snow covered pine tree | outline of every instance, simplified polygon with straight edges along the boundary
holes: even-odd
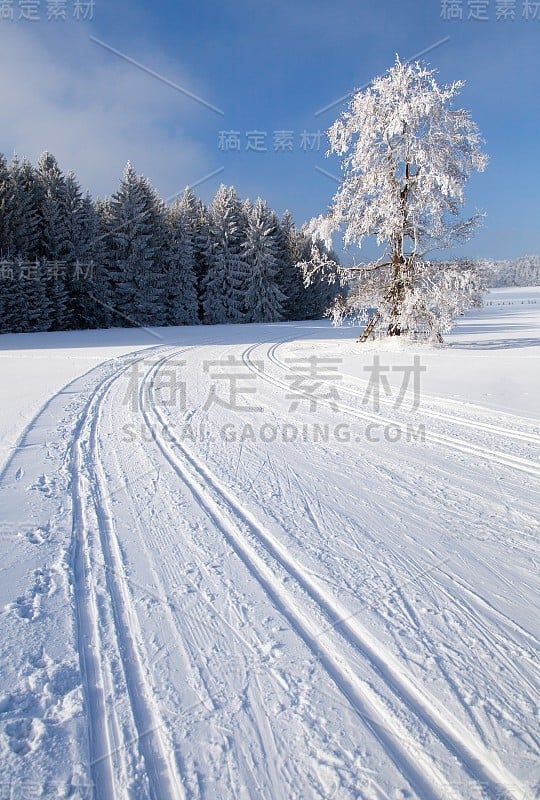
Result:
[[[331,312],[335,325],[375,309],[358,341],[364,341],[378,328],[390,336],[423,334],[440,341],[444,332],[450,329],[453,317],[478,302],[481,278],[472,265],[460,268],[439,262],[426,260],[427,253],[467,240],[482,216],[478,213],[467,219],[460,219],[459,213],[464,201],[464,186],[472,171],[481,171],[487,166],[487,156],[480,151],[481,140],[477,127],[465,110],[455,110],[450,105],[464,83],[457,81],[448,86],[439,86],[432,71],[420,63],[404,64],[398,59],[385,75],[374,80],[369,89],[355,93],[346,112],[328,130],[330,145],[328,153],[343,156],[344,177],[327,215],[311,220],[308,229],[313,238],[329,242],[333,232],[344,226],[344,243],[361,246],[364,237],[373,236],[383,249],[381,257],[360,267],[338,270],[341,280],[349,286],[349,292],[340,297]],[[320,271],[324,266],[313,264],[310,269]]]
[[[197,285],[195,269],[195,237],[191,222],[189,205],[184,202],[189,196],[185,193],[181,199],[176,199],[171,208],[168,209],[168,243],[166,257],[167,270],[166,275],[167,292],[166,297],[166,323],[170,325],[189,325],[198,324],[198,308]]]
[[[108,267],[112,290],[112,323],[119,325],[160,325],[166,322],[165,274],[164,255],[167,234],[164,204],[159,198],[147,179],[136,174],[129,161],[125,167],[119,190],[113,196],[109,205],[107,222],[110,233],[106,240]],[[101,303],[100,299],[95,297],[96,302]]]
[[[246,242],[242,245],[245,262],[250,266],[245,299],[248,322],[273,322],[283,319],[283,304],[286,298],[280,289],[276,279],[279,267],[279,221],[260,197],[249,212]]]
[[[203,302],[205,323],[210,324],[236,323],[246,321],[245,296],[248,268],[243,256],[242,245],[245,240],[247,221],[243,209],[243,205],[234,188],[221,185],[218,190],[209,210],[209,235],[208,270],[204,280],[204,297]]]

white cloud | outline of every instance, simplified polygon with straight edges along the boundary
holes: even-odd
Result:
[[[92,42],[89,37],[89,28],[82,23],[65,25],[58,23],[2,23],[0,27],[0,72],[2,124],[0,130],[0,150],[9,158],[14,152],[33,161],[45,150],[54,152],[63,170],[73,169],[84,188],[96,195],[110,194],[116,189],[125,162],[130,159],[137,171],[148,176],[163,196],[167,196],[200,179],[216,166],[196,137],[196,128],[213,123],[213,112]],[[176,64],[166,63],[160,53],[148,51],[127,53],[133,58],[195,94],[205,97],[205,88]]]

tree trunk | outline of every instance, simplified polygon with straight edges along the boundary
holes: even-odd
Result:
[[[399,322],[403,301],[404,291],[404,284],[402,271],[403,265],[403,259],[399,253],[394,253],[393,258],[393,266],[392,286],[389,295],[392,305],[391,316],[387,331],[387,336],[400,336],[402,332]]]

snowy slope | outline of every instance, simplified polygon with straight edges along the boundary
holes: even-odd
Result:
[[[484,309],[464,318],[443,348],[376,343],[359,348],[350,329],[331,329],[326,322],[158,330],[101,332],[0,336],[0,366],[4,375],[0,432],[7,461],[1,479],[1,577],[0,796],[121,798],[533,798],[538,791],[538,492],[540,436],[537,425],[540,289],[493,290]],[[398,390],[416,354],[422,367],[419,393]],[[378,402],[369,383],[375,356],[382,367]],[[320,373],[306,382],[307,368]]]

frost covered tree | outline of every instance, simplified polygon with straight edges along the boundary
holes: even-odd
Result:
[[[114,323],[121,326],[132,325],[152,325],[165,323],[165,303],[163,281],[165,268],[163,262],[165,239],[165,212],[163,203],[159,199],[146,178],[138,176],[129,161],[124,171],[120,186],[107,206],[106,222],[107,236],[107,263],[111,288],[111,311]]]
[[[540,255],[530,255],[516,259],[500,261],[495,261],[484,259],[477,262],[478,267],[485,278],[489,286],[493,287],[514,286],[536,286],[540,285]]]
[[[248,268],[248,275],[244,301],[247,310],[245,318],[246,322],[273,322],[283,319],[283,304],[286,299],[276,280],[279,266],[279,222],[263,200],[258,198],[253,207],[249,212],[246,240],[243,246],[243,256]]]
[[[174,202],[168,213],[168,243],[166,259],[166,323],[172,325],[192,325],[198,323],[198,308],[197,285],[195,270],[195,246],[194,241],[196,234],[191,222],[189,205],[184,205],[183,198]]]
[[[334,272],[341,269],[337,255],[320,240],[312,240],[303,229],[301,232],[305,256],[309,269],[313,270],[320,278],[316,281],[310,280],[306,282],[304,269],[303,275],[305,287],[304,289],[302,307],[304,319],[319,319],[327,314],[327,310],[335,300],[337,293],[337,288],[334,281],[330,283],[322,277],[331,269]]]
[[[179,210],[182,214],[183,224],[189,228],[193,251],[194,262],[193,267],[195,275],[198,309],[198,318],[201,323],[204,319],[204,300],[206,276],[208,272],[211,248],[210,243],[210,228],[209,211],[203,202],[195,196],[191,188],[187,186],[179,201]]]
[[[245,240],[247,223],[242,203],[234,188],[221,185],[209,209],[209,236],[208,271],[204,279],[204,321],[211,324],[243,322],[246,318],[245,294],[247,283],[247,268],[243,252],[243,244]]]
[[[0,153],[0,258],[6,256],[9,248],[9,228],[8,219],[11,188],[10,173],[8,165],[4,155]]]
[[[48,313],[49,305],[45,290],[45,283],[42,273],[42,264],[38,259],[32,262],[15,259],[1,259],[0,264],[0,332],[24,332],[48,330],[50,326],[50,322]]]
[[[276,280],[280,289],[285,297],[283,307],[285,319],[291,319],[296,310],[296,306],[303,290],[303,280],[299,270],[295,268],[295,264],[302,259],[294,256],[294,238],[296,231],[293,217],[289,211],[285,211],[279,223],[277,234],[278,238],[278,269]]]
[[[75,329],[98,327],[107,321],[106,307],[96,303],[95,297],[100,298],[101,302],[107,302],[109,295],[109,286],[103,262],[104,243],[99,224],[98,205],[93,202],[88,193],[83,198],[78,190],[78,184],[74,183],[70,191],[72,199],[72,218],[71,225],[73,233],[77,235],[72,253],[72,262],[69,266],[69,278],[68,282],[70,327]],[[70,179],[69,173],[66,180],[69,185]]]
[[[0,328],[1,332],[107,327],[111,325],[161,325],[319,318],[336,291],[318,277],[306,287],[302,261],[326,268],[331,255],[320,240],[314,244],[303,228],[297,229],[289,213],[281,219],[262,201],[241,200],[233,187],[220,186],[210,209],[188,188],[172,208],[168,208],[146,180],[127,165],[118,191],[111,197],[94,201],[87,193],[84,197],[74,173],[63,174],[53,154],[44,152],[36,167],[15,157],[10,165],[0,153]]]
[[[41,189],[33,166],[26,160],[20,161],[15,157],[12,162],[9,172],[9,184],[7,189],[5,226],[6,230],[3,256],[28,260],[36,258],[40,252],[40,217],[39,212],[42,196]]]
[[[93,204],[95,217],[94,221],[95,229],[89,245],[95,265],[91,278],[91,284],[89,288],[90,300],[93,306],[93,325],[99,328],[107,328],[113,324],[115,290],[114,275],[115,277],[113,248],[115,247],[111,233],[113,226],[112,197],[97,198]]]
[[[80,302],[84,295],[83,282],[84,271],[79,268],[80,254],[83,236],[83,201],[81,189],[73,173],[69,171],[65,177],[62,205],[64,220],[64,231],[65,237],[63,257],[67,295],[67,326],[73,329],[86,327],[81,312]]]
[[[40,222],[40,256],[45,263],[47,293],[50,303],[51,324],[52,330],[63,330],[67,328],[69,320],[68,305],[68,277],[73,250],[76,245],[70,238],[73,233],[70,229],[71,223],[68,194],[66,179],[59,166],[55,157],[49,152],[45,151],[39,158],[36,169],[36,174],[40,192],[39,214]]]
[[[39,158],[36,171],[42,194],[40,211],[41,221],[41,246],[43,257],[50,261],[66,261],[76,243],[70,241],[70,225],[69,204],[72,198],[68,198],[66,178],[61,171],[55,158],[50,152],[44,152]],[[69,188],[77,191],[71,183]]]
[[[334,300],[338,291],[335,283],[336,271],[339,275],[341,269],[336,254],[320,239],[309,235],[307,225],[298,230],[293,227],[289,230],[288,237],[290,257],[293,267],[291,274],[293,279],[292,284],[289,288],[288,319],[320,319]]]
[[[469,218],[460,218],[460,212],[464,202],[464,187],[470,173],[485,169],[487,158],[480,150],[481,137],[467,110],[453,109],[453,101],[464,83],[439,86],[432,71],[420,63],[404,64],[397,58],[394,66],[383,76],[376,79],[367,90],[356,93],[345,112],[328,131],[330,145],[328,153],[343,156],[344,176],[327,215],[311,221],[308,232],[328,242],[333,232],[344,227],[344,244],[361,246],[365,237],[374,237],[383,250],[381,257],[343,275],[351,284],[349,291],[334,308],[334,321],[339,323],[347,316],[354,316],[366,309],[376,309],[365,328],[360,340],[365,340],[378,325],[390,336],[404,334],[412,336],[422,331],[438,339],[451,325],[452,307],[462,309],[476,302],[478,285],[473,269],[457,271],[426,258],[429,252],[467,240],[479,221],[478,212]]]
[[[1,226],[2,230],[0,273],[0,331],[20,332],[49,329],[51,324],[49,299],[46,290],[46,271],[38,257],[40,253],[40,211],[42,194],[36,171],[26,159],[21,162],[15,157],[7,170],[3,161],[0,192],[2,200]]]

